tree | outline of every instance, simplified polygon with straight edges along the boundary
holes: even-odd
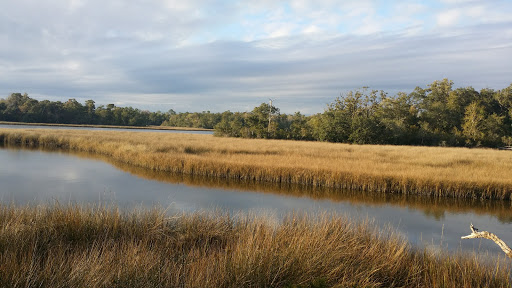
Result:
[[[5,117],[5,110],[7,109],[7,105],[4,100],[0,100],[0,121],[4,121],[6,120]]]
[[[250,131],[250,138],[276,138],[274,137],[277,133],[277,128],[278,126],[275,121],[271,122],[273,118],[279,115],[279,109],[266,103],[263,103],[259,106],[254,108],[248,115],[246,121],[249,127]]]
[[[308,124],[308,118],[299,112],[294,113],[296,114],[286,117],[289,124],[289,133],[287,138],[297,140],[312,140],[312,133],[311,128]]]
[[[219,123],[215,125],[214,130],[215,128],[214,135],[218,136],[237,137],[248,137],[249,132],[246,126],[245,121],[245,113],[236,112],[234,113],[230,111],[226,111],[221,114],[221,119]]]
[[[95,111],[96,107],[95,105],[95,101],[91,100],[86,100],[85,102],[86,116],[87,114],[86,121],[87,123],[92,124],[96,122],[96,116]]]
[[[464,119],[463,128],[463,134],[467,139],[467,143],[470,145],[474,145],[479,146],[485,135],[483,126],[485,118],[485,112],[483,107],[477,102],[472,102],[466,109]]]
[[[7,98],[6,103],[6,108],[4,111],[4,115],[6,121],[20,121],[21,115],[21,111],[19,110],[19,106],[23,105],[24,100],[24,96],[20,93],[13,93]]]
[[[64,110],[64,123],[79,124],[81,124],[85,122],[84,118],[85,114],[85,110],[83,105],[79,103],[76,99],[72,98],[65,102],[63,106]]]
[[[480,94],[471,87],[464,88],[459,88],[450,92],[446,104],[447,112],[446,118],[447,126],[452,128],[456,128],[460,130],[462,127],[463,119],[465,115],[465,111],[467,106],[474,101],[478,100],[480,98]]]
[[[467,144],[477,146],[495,146],[500,145],[504,134],[502,125],[505,117],[504,116],[500,116],[495,113],[489,115],[484,106],[479,101],[475,101],[466,108],[463,127],[463,134],[467,139]]]
[[[448,107],[448,101],[453,84],[453,81],[444,78],[442,81],[435,81],[425,90],[426,94],[420,105],[421,112],[420,117],[420,121],[428,123],[428,126],[434,133],[442,135],[447,131],[451,131],[454,126],[451,120],[450,111]]]
[[[372,143],[380,143],[382,134],[382,126],[377,117],[377,112],[379,108],[379,102],[386,94],[382,91],[373,90],[366,94],[366,89],[361,90],[351,91],[346,94],[336,98],[334,102],[329,105],[327,110],[323,114],[320,122],[317,127],[321,130],[318,134],[321,140],[333,142],[347,142],[363,144]]]
[[[419,144],[418,134],[419,126],[418,110],[414,104],[412,95],[401,92],[399,92],[396,97],[384,97],[381,102],[377,111],[377,117],[384,128],[382,138],[385,143],[398,144]]]

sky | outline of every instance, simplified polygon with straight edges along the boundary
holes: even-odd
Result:
[[[6,98],[13,92],[28,93],[31,98],[65,102],[72,97],[83,103],[89,99],[95,100],[97,106],[113,103],[117,106],[130,106],[144,110],[157,111],[198,112],[249,111],[270,99],[284,113],[300,112],[304,114],[321,113],[336,97],[365,86],[394,95],[397,91],[410,92],[417,86],[424,88],[433,81],[447,78],[454,81],[454,87],[504,89],[512,83],[512,0],[428,0],[424,1],[380,0],[337,1],[333,0],[265,0],[243,1],[203,0],[0,0],[0,98]]]

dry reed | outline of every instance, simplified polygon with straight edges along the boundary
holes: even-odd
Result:
[[[82,151],[104,155],[119,162],[156,171],[205,176],[215,178],[227,178],[253,182],[290,183],[301,185],[386,193],[412,194],[449,197],[512,200],[512,153],[505,150],[429,147],[358,145],[310,142],[222,138],[206,135],[123,132],[28,129],[0,129],[0,143],[11,145]]]
[[[511,287],[510,268],[486,266],[469,257],[444,255],[435,256],[427,252],[413,249],[392,231],[379,232],[369,223],[355,224],[337,216],[327,215],[311,218],[306,215],[290,215],[280,224],[263,217],[239,216],[200,213],[185,215],[165,216],[165,211],[157,210],[122,213],[112,207],[54,206],[32,207],[0,206],[0,287],[334,287]]]
[[[444,218],[445,213],[473,213],[479,215],[492,215],[502,222],[508,223],[512,222],[512,201],[490,201],[486,199],[472,199],[423,196],[406,194],[374,193],[370,191],[354,191],[343,189],[337,189],[329,187],[305,186],[292,183],[278,183],[264,182],[242,181],[185,174],[177,174],[151,170],[123,163],[99,154],[73,151],[71,155],[91,159],[97,159],[109,163],[118,169],[145,179],[184,185],[211,188],[219,188],[224,190],[247,191],[254,191],[262,193],[289,195],[297,197],[307,197],[313,199],[328,199],[334,202],[347,202],[357,205],[363,204],[375,206],[392,205],[407,208],[412,208],[422,212],[429,217],[440,219]],[[21,149],[17,147],[7,149]]]

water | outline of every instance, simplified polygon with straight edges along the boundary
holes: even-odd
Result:
[[[461,240],[460,237],[470,234],[469,226],[471,222],[478,228],[495,233],[506,242],[512,243],[512,211],[510,202],[496,201],[463,201],[451,199],[389,195],[375,195],[365,193],[273,184],[262,185],[214,179],[158,173],[123,165],[95,155],[0,148],[0,201],[5,204],[30,205],[54,203],[103,204],[114,204],[125,209],[136,207],[160,207],[173,211],[183,211],[188,212],[218,209],[235,213],[263,213],[279,218],[289,213],[298,212],[317,214],[325,212],[342,214],[356,221],[372,220],[380,227],[392,226],[413,244],[427,249],[472,252],[504,256],[499,247],[489,240]]]
[[[77,130],[81,130],[114,131],[119,131],[142,132],[150,132],[173,133],[178,133],[199,134],[213,134],[213,131],[206,131],[184,130],[157,129],[141,129],[119,128],[110,128],[88,127],[83,127],[61,126],[51,126],[29,125],[6,125],[0,124],[0,128],[13,128],[17,129],[21,128],[28,129],[58,129]]]

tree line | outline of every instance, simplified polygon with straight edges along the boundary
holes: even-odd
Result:
[[[189,113],[191,112],[177,113],[172,109],[166,112],[157,111],[157,113],[130,107],[118,107],[113,104],[101,105],[97,107],[94,100],[86,100],[84,104],[79,103],[76,99],[70,99],[66,102],[45,100],[39,101],[28,96],[28,94],[13,93],[5,99],[0,99],[0,121],[37,123],[80,124],[132,126],[158,126],[189,127],[213,129],[215,125],[220,122],[222,113],[211,113],[210,111]]]
[[[390,97],[386,92],[364,88],[341,95],[328,105],[324,112],[308,116],[298,112],[288,115],[280,112],[279,108],[263,103],[249,112],[235,112],[211,113],[210,111],[177,113],[172,109],[167,112],[149,112],[130,107],[117,107],[113,104],[95,106],[95,101],[89,99],[82,104],[72,98],[65,102],[44,100],[40,101],[30,98],[27,94],[13,93],[6,99],[0,99],[0,121],[39,123],[90,124],[133,126],[161,125],[178,127],[213,128],[215,136],[285,139],[367,144],[421,145],[436,146],[477,146],[494,147],[512,145],[512,84],[507,88],[496,90],[486,88],[478,91],[471,87],[453,89],[453,81],[444,79],[435,81],[424,88],[416,87],[414,91],[408,94],[402,91]]]
[[[87,100],[83,105],[74,99],[70,99],[66,102],[45,100],[41,101],[31,98],[27,94],[13,93],[6,99],[0,99],[0,121],[36,123],[82,124],[114,125],[127,126],[137,126],[160,125],[168,119],[168,113],[143,111],[130,107],[118,107],[113,104],[96,106],[94,100]]]
[[[392,97],[383,91],[363,89],[349,92],[336,98],[323,113],[307,116],[297,112],[291,115],[281,114],[278,108],[263,103],[250,112],[241,113],[223,112],[220,123],[215,126],[215,135],[234,137],[309,140],[362,144],[427,145],[432,146],[480,146],[493,147],[512,145],[512,85],[502,90],[483,89],[478,91],[471,87],[453,89],[453,81],[444,79],[431,83],[425,89],[418,87],[410,94],[400,92]]]
[[[168,114],[168,118],[161,124],[165,126],[180,127],[187,127],[198,128],[213,129],[221,121],[221,117],[222,113],[211,113],[210,111],[196,112],[187,112],[177,113],[171,109]]]

